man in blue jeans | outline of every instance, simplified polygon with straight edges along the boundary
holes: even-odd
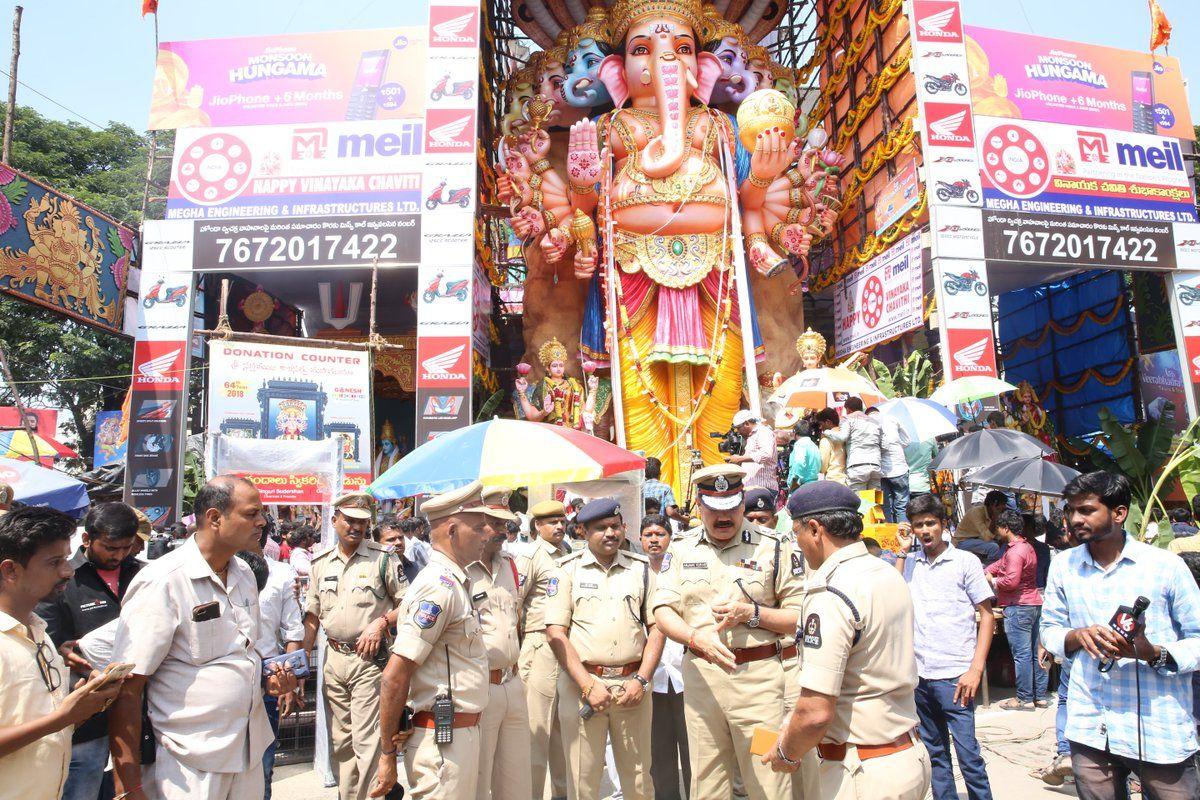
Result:
[[[938,497],[925,493],[910,500],[907,507],[908,524],[901,524],[898,536],[902,551],[896,563],[910,588],[914,610],[914,649],[919,680],[915,695],[921,737],[930,755],[933,800],[953,800],[957,798],[950,751],[951,737],[970,800],[988,800],[992,797],[986,769],[975,734],[974,698],[980,684],[995,625],[992,609],[993,593],[986,580],[977,556],[949,546],[945,534],[945,510]]]

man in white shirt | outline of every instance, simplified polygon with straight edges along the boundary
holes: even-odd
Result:
[[[290,565],[267,557],[263,551],[269,540],[266,527],[260,537],[259,554],[264,556],[267,571],[266,584],[259,592],[260,616],[259,636],[254,648],[262,660],[301,649],[304,635],[303,618],[295,592],[296,573]],[[265,785],[264,800],[270,800],[274,760],[278,744],[279,720],[298,709],[300,701],[297,693],[290,693],[278,698],[264,693],[264,705],[274,736],[263,757],[264,781]]]
[[[881,451],[880,470],[885,520],[890,523],[907,522],[906,510],[910,494],[909,485],[909,469],[904,449],[910,442],[910,437],[907,431],[895,418],[881,413],[877,407],[872,407],[866,412],[869,419],[879,424],[881,431]]]
[[[194,499],[197,532],[181,546],[141,569],[126,592],[114,646],[113,660],[135,665],[110,713],[110,731],[116,794],[126,800],[245,800],[262,797],[264,789],[262,757],[273,736],[263,703],[261,660],[254,647],[259,637],[260,604],[252,570],[234,556],[238,551],[256,548],[265,523],[261,498],[252,483],[240,478],[220,475],[201,488]],[[141,712],[144,691],[156,739],[156,761],[152,774],[144,775],[140,764]],[[294,691],[295,677],[279,671],[267,679],[267,690],[277,695]]]
[[[651,774],[656,800],[681,800],[679,774],[682,769],[684,786],[691,786],[687,730],[684,714],[682,664],[684,646],[680,643],[667,639],[652,681],[653,707],[651,746]],[[655,573],[661,571],[665,554],[672,537],[669,520],[661,515],[647,515],[641,522],[641,545]]]
[[[768,426],[763,425],[751,411],[743,409],[734,414],[732,425],[745,439],[745,446],[743,455],[733,455],[726,458],[729,463],[741,465],[746,473],[743,483],[746,488],[763,488],[774,492],[778,492],[777,459],[777,448],[774,431]]]

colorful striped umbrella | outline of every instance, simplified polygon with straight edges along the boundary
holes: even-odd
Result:
[[[370,485],[369,491],[379,499],[394,499],[455,489],[479,478],[485,485],[516,487],[594,480],[645,467],[645,459],[641,456],[583,432],[554,425],[497,418],[444,434],[418,447],[394,465]]]
[[[891,417],[905,428],[913,442],[919,442],[934,439],[940,436],[957,433],[956,417],[943,406],[931,400],[907,397],[889,401],[878,406],[880,413]]]
[[[36,444],[38,456],[42,460],[62,457],[69,458],[80,458],[79,454],[57,441],[43,435],[34,433],[32,444],[28,433],[23,430],[6,430],[0,432],[0,457],[33,460],[34,456],[33,445]]]

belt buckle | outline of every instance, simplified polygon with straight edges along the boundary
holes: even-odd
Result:
[[[515,673],[515,667],[509,666],[499,670],[501,674],[500,684],[503,684],[512,678]]]
[[[621,677],[622,669],[624,668],[620,667],[605,666],[600,668],[600,677],[608,679],[613,679]]]

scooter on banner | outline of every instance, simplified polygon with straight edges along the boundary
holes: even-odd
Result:
[[[438,272],[435,279],[423,293],[422,298],[426,303],[431,303],[440,297],[445,298],[452,297],[461,303],[467,299],[468,291],[468,280],[464,279],[448,282],[443,289],[441,283],[444,273]]]
[[[443,198],[443,191],[447,185],[447,181],[441,181],[427,197],[425,203],[427,209],[434,210],[445,204],[456,204],[465,209],[470,205],[470,187],[451,190],[448,197]]]
[[[925,90],[930,94],[937,94],[950,91],[959,96],[965,96],[967,93],[967,86],[961,80],[956,73],[949,73],[942,76],[927,76],[924,85]]]
[[[948,295],[955,295],[961,292],[966,293],[973,291],[978,295],[983,296],[987,294],[987,287],[981,280],[977,270],[972,269],[959,275],[949,274],[944,276],[943,286]]]
[[[433,88],[430,94],[431,100],[436,102],[447,96],[460,96],[464,99],[470,100],[473,95],[473,81],[463,81],[450,83],[450,74],[446,73],[442,78]]]
[[[978,203],[980,198],[977,190],[971,187],[969,179],[964,178],[953,182],[937,181],[936,194],[939,200],[943,202],[964,197],[971,203]]]
[[[160,279],[144,295],[142,300],[144,308],[149,309],[159,303],[172,304],[181,307],[187,302],[188,286],[182,285],[167,289],[165,297],[160,295],[166,280]]]

